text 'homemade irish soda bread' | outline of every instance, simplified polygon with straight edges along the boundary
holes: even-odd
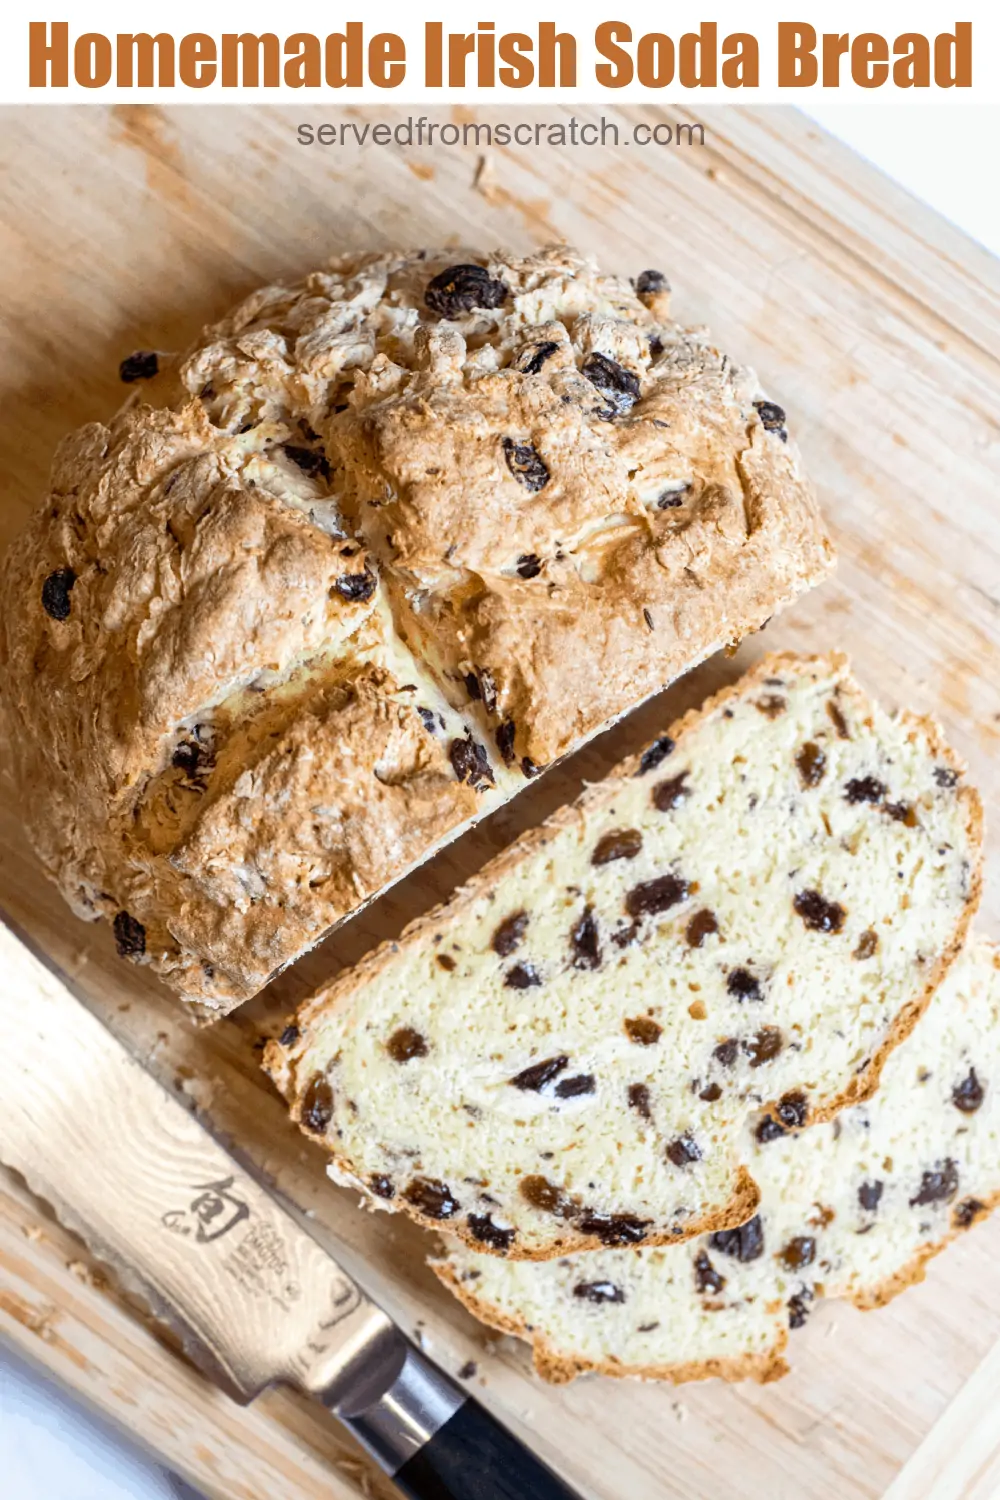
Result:
[[[50,496],[8,558],[0,582],[0,687],[29,829],[42,860],[78,913],[110,919],[123,956],[152,965],[187,998],[224,1010],[252,993],[339,921],[556,758],[713,651],[751,631],[827,572],[833,556],[779,407],[706,339],[671,322],[664,277],[646,271],[633,286],[560,246],[524,257],[376,253],[339,259],[295,285],[262,288],[176,360],[147,354],[125,362],[125,379],[161,373],[147,389],[152,401],[68,438],[56,459]]]
[[[829,1115],[873,1088],[886,1053],[906,1035],[956,953],[979,895],[980,805],[932,722],[885,715],[862,694],[842,658],[774,656],[494,861],[463,891],[307,1002],[265,1062],[301,1124],[332,1151],[334,1178],[360,1186],[373,1201],[448,1228],[483,1250],[532,1260],[612,1244],[669,1243],[748,1218],[757,1197],[752,1179],[736,1157],[746,1112],[765,1105],[790,1127]]]
[[[762,1196],[759,1213],[750,1223],[678,1247],[633,1251],[614,1250],[537,1265],[507,1262],[458,1246],[433,1269],[479,1318],[531,1341],[537,1369],[549,1380],[564,1381],[585,1370],[679,1381],[709,1377],[769,1379],[783,1373],[788,1329],[801,1326],[818,1296],[845,1298],[862,1307],[876,1307],[923,1276],[923,1264],[960,1232],[984,1217],[1000,1197],[1000,957],[993,946],[976,942],[958,958],[911,1037],[887,1060],[877,1094],[823,1124],[787,1136],[768,1119],[744,1147]]]

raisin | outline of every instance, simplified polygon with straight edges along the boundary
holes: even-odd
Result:
[[[423,723],[425,729],[432,734],[436,734],[437,730],[436,722],[434,712],[427,707],[418,705],[417,712]]]
[[[639,927],[638,921],[634,920],[630,923],[620,927],[611,933],[611,942],[620,949],[630,946],[636,939]]]
[[[449,757],[457,779],[479,790],[486,783],[493,785],[495,780],[485,748],[469,736],[465,739],[452,741],[449,748]]]
[[[816,1252],[816,1242],[814,1238],[806,1236],[799,1236],[790,1240],[780,1251],[780,1259],[789,1270],[797,1270],[808,1266],[814,1261]]]
[[[293,1023],[289,1023],[284,1029],[279,1037],[279,1045],[286,1047],[294,1045],[299,1039],[300,1034],[298,1026]]]
[[[971,1068],[966,1078],[956,1085],[952,1092],[952,1102],[957,1109],[964,1113],[975,1113],[982,1105],[984,1098],[984,1089],[977,1076],[974,1068]]]
[[[627,1215],[619,1215],[613,1216],[594,1213],[579,1220],[578,1228],[582,1234],[595,1236],[607,1247],[639,1244],[647,1237],[649,1222]]]
[[[429,1050],[426,1039],[412,1027],[405,1026],[397,1029],[390,1037],[386,1045],[389,1053],[393,1060],[401,1064],[414,1058],[426,1056]]]
[[[662,1027],[648,1015],[633,1018],[629,1018],[624,1021],[624,1028],[630,1040],[638,1045],[649,1046],[655,1044],[659,1039],[662,1033]]]
[[[284,455],[309,477],[314,478],[319,476],[326,480],[330,479],[330,464],[323,453],[309,448],[288,444],[283,444]]]
[[[595,351],[589,355],[582,367],[582,372],[608,402],[607,408],[599,415],[609,421],[616,416],[626,414],[640,397],[640,382],[635,374],[607,356]]]
[[[122,910],[117,913],[113,921],[113,930],[117,952],[122,957],[138,957],[144,955],[146,948],[146,933],[143,924],[126,911]]]
[[[864,961],[872,957],[879,947],[879,940],[877,934],[871,929],[866,929],[860,936],[852,957],[857,960]]]
[[[505,975],[504,982],[506,987],[521,990],[540,986],[543,982],[541,976],[531,964],[516,964]]]
[[[562,1099],[577,1097],[584,1095],[591,1094],[595,1091],[595,1079],[593,1075],[580,1074],[562,1081],[556,1085],[555,1092],[556,1096]]]
[[[635,858],[641,850],[643,841],[641,833],[635,829],[621,829],[611,831],[600,838],[594,849],[591,859],[592,866],[601,866],[617,860]]]
[[[802,746],[796,755],[796,764],[802,784],[805,788],[812,788],[820,784],[826,772],[826,756],[822,749],[812,740]]]
[[[696,1142],[689,1136],[682,1136],[675,1139],[668,1144],[665,1153],[667,1158],[675,1167],[684,1168],[701,1159],[702,1153]]]
[[[530,1175],[521,1179],[519,1190],[522,1197],[535,1208],[563,1219],[574,1217],[579,1211],[577,1207],[565,1193],[544,1177],[539,1175]]]
[[[636,1083],[629,1086],[627,1098],[629,1106],[637,1112],[640,1116],[647,1121],[651,1119],[651,1098],[650,1091],[647,1085],[640,1083]]]
[[[521,943],[529,921],[529,914],[524,910],[520,910],[505,918],[494,931],[491,941],[492,949],[502,957],[509,956]]]
[[[727,992],[740,1003],[747,1001],[761,1001],[763,997],[760,983],[756,977],[745,968],[740,967],[730,971],[727,976],[726,984]]]
[[[947,766],[937,766],[934,771],[934,779],[936,784],[943,789],[950,789],[955,787],[959,779],[957,771]]]
[[[676,809],[691,793],[691,789],[686,785],[689,775],[689,771],[683,771],[675,777],[660,783],[653,789],[652,798],[653,804],[657,810],[663,812]]]
[[[833,724],[839,738],[843,740],[850,740],[852,736],[845,717],[837,701],[831,698],[827,702],[826,707],[827,713]]]
[[[951,1159],[946,1159],[923,1173],[920,1187],[914,1197],[909,1200],[911,1207],[916,1206],[929,1205],[950,1200],[958,1192],[959,1178],[957,1164]]]
[[[375,1196],[385,1199],[392,1199],[395,1195],[395,1187],[393,1182],[387,1175],[377,1174],[369,1178],[369,1189]]]
[[[656,914],[667,910],[686,899],[689,893],[688,883],[679,876],[668,874],[637,885],[628,892],[625,899],[625,908],[628,915],[634,918],[644,915]]]
[[[539,576],[542,570],[541,562],[537,554],[520,554],[517,559],[516,568],[519,577],[527,581]]]
[[[731,1067],[735,1063],[739,1049],[739,1044],[737,1038],[726,1038],[714,1048],[713,1055],[718,1062],[724,1067]]]
[[[558,349],[559,345],[553,341],[544,341],[520,352],[515,367],[523,374],[534,375],[540,372],[544,364]]]
[[[772,1060],[780,1054],[784,1044],[783,1035],[779,1028],[772,1026],[765,1026],[744,1043],[744,1050],[749,1059],[751,1068],[757,1068]]]
[[[699,1092],[698,1097],[705,1102],[715,1102],[722,1097],[723,1090],[719,1084],[714,1082],[708,1084]]]
[[[857,1192],[858,1202],[862,1209],[871,1212],[876,1210],[883,1194],[885,1184],[880,1180],[873,1180],[862,1183],[859,1187]]]
[[[685,938],[690,947],[701,948],[707,937],[718,933],[719,929],[717,918],[709,908],[702,908],[692,916],[685,928]]]
[[[521,760],[521,769],[523,774],[527,779],[531,779],[539,774],[542,768],[537,765],[530,757],[524,756]]]
[[[887,789],[884,783],[872,776],[861,778],[854,778],[847,782],[844,789],[844,796],[846,801],[851,804],[867,803],[872,804],[880,804],[884,799]]]
[[[455,970],[456,966],[456,960],[448,954],[440,953],[436,955],[436,960],[439,966],[447,972],[451,972]]]
[[[198,775],[208,770],[211,763],[211,754],[196,740],[192,739],[183,741],[176,746],[171,757],[171,765],[180,770],[191,780],[197,779]]]
[[[464,676],[464,682],[469,698],[474,701],[481,701],[482,694],[479,679],[475,672],[470,672]]]
[[[334,1101],[332,1088],[327,1078],[321,1074],[316,1074],[311,1080],[304,1093],[300,1111],[300,1122],[306,1129],[315,1134],[321,1135],[325,1133],[333,1115]]]
[[[537,493],[549,482],[550,474],[545,463],[535,448],[530,444],[520,444],[505,436],[502,441],[502,447],[507,466],[513,476],[530,492]]]
[[[595,969],[600,967],[602,959],[597,923],[594,918],[592,907],[588,906],[582,915],[572,928],[570,934],[570,943],[573,954],[573,967],[577,969]]]
[[[470,1380],[474,1378],[478,1372],[478,1366],[474,1360],[468,1360],[462,1365],[458,1371],[458,1378],[465,1380]]]
[[[513,720],[506,720],[495,731],[495,742],[505,764],[509,766],[514,762],[514,744],[516,729]]]
[[[763,697],[755,702],[755,706],[760,713],[769,719],[774,720],[787,710],[787,700],[781,696],[772,694]]]
[[[893,820],[901,823],[906,827],[911,829],[917,827],[919,822],[915,808],[912,803],[903,802],[885,803],[885,810]]]
[[[789,1328],[793,1330],[800,1328],[805,1324],[809,1311],[807,1298],[802,1295],[795,1295],[788,1301]]]
[[[952,1216],[954,1226],[961,1229],[969,1228],[982,1213],[986,1212],[986,1205],[975,1198],[966,1198],[954,1208]]]
[[[609,1281],[597,1281],[595,1282],[582,1282],[575,1285],[573,1289],[574,1297],[597,1304],[604,1304],[608,1303],[621,1304],[626,1301],[626,1295],[623,1289]]]
[[[635,285],[635,290],[640,297],[647,295],[654,295],[661,292],[670,292],[669,282],[662,272],[654,269],[647,269],[638,276]]]
[[[158,374],[158,354],[153,351],[136,351],[121,361],[119,367],[119,378],[124,383],[133,383],[139,380],[151,379]]]
[[[506,1252],[516,1236],[516,1231],[512,1228],[504,1228],[494,1223],[490,1215],[474,1215],[470,1214],[467,1219],[468,1228],[474,1239],[500,1252]]]
[[[693,1261],[696,1290],[700,1293],[720,1293],[725,1287],[727,1280],[714,1266],[705,1250],[700,1250]]]
[[[65,567],[56,570],[49,574],[44,581],[41,592],[41,600],[43,608],[50,617],[58,621],[64,621],[69,617],[71,610],[70,594],[78,577],[72,568]]]
[[[748,1263],[760,1257],[764,1248],[763,1228],[760,1216],[756,1215],[744,1224],[735,1228],[715,1232],[710,1239],[711,1246],[719,1252],[736,1258],[743,1263]]]
[[[787,441],[786,414],[783,408],[773,402],[762,400],[753,403],[763,426],[767,432],[774,433],[783,441]]]
[[[485,268],[475,264],[461,263],[447,268],[432,279],[425,290],[425,303],[432,311],[445,318],[453,319],[475,308],[492,309],[499,307],[507,300],[509,289],[502,280],[492,279]]]
[[[568,1066],[568,1055],[559,1055],[529,1066],[511,1079],[510,1085],[522,1090],[538,1092]]]
[[[826,900],[817,890],[807,890],[797,894],[793,901],[794,909],[804,922],[807,928],[820,932],[836,934],[840,932],[847,912],[839,903]]]
[[[688,482],[680,489],[671,487],[661,492],[657,499],[656,504],[659,510],[678,508],[683,506],[685,497],[692,487]]]
[[[404,1194],[406,1201],[426,1216],[435,1220],[451,1219],[459,1212],[461,1206],[446,1183],[437,1179],[415,1178],[407,1187]]]
[[[675,742],[669,735],[664,735],[652,742],[642,753],[636,775],[643,775],[660,765],[672,752],[675,747]]]
[[[795,1129],[803,1127],[807,1123],[808,1115],[808,1101],[804,1093],[796,1091],[787,1093],[781,1097],[776,1108],[776,1113],[779,1123],[787,1129]]]
[[[765,1116],[758,1124],[755,1131],[755,1139],[760,1144],[764,1144],[784,1136],[787,1132],[776,1120],[769,1116]]]
[[[346,600],[350,602],[365,602],[371,598],[375,591],[377,584],[376,576],[366,568],[363,572],[343,575],[337,579],[334,586],[337,592]]]

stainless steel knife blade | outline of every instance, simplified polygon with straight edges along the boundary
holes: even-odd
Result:
[[[404,1492],[418,1498],[518,1496],[518,1500],[574,1500],[570,1490],[416,1350],[388,1317],[275,1199],[141,1066],[84,1005],[69,980],[0,917],[0,1154],[121,1279],[177,1330],[190,1357],[233,1398],[245,1403],[277,1381],[320,1399],[350,1428]],[[476,1485],[470,1488],[469,1461],[474,1448]]]

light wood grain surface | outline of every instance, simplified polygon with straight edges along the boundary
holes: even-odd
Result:
[[[880,1314],[824,1306],[792,1340],[793,1375],[773,1388],[655,1387],[591,1380],[553,1391],[531,1378],[523,1349],[480,1331],[424,1269],[427,1240],[410,1225],[362,1213],[323,1177],[321,1154],[294,1131],[258,1067],[259,1042],[304,991],[424,909],[516,833],[768,646],[849,649],[863,681],[886,701],[937,713],[980,784],[992,826],[1000,826],[1000,268],[995,260],[790,110],[707,111],[705,149],[497,150],[478,190],[476,149],[299,148],[294,125],[352,116],[317,109],[0,109],[0,546],[39,499],[54,444],[75,423],[108,415],[121,397],[116,363],[135,347],[175,347],[262,279],[295,275],[342,248],[455,240],[523,246],[565,236],[630,275],[652,264],[668,271],[682,321],[710,324],[722,345],[757,368],[767,388],[786,405],[841,550],[839,574],[730,661],[714,661],[553,774],[363,914],[241,1012],[209,1031],[196,1031],[162,989],[116,959],[108,931],[77,924],[47,885],[24,844],[10,787],[0,784],[0,903],[78,977],[117,1034],[306,1213],[313,1229],[451,1371],[476,1361],[475,1389],[595,1500],[788,1496],[835,1500],[881,1496],[898,1475],[893,1500],[993,1495],[1000,1462],[989,1426],[1000,1334],[1000,1220],[976,1232],[932,1266],[926,1283]],[[82,1248],[10,1177],[0,1177],[0,1334],[156,1450],[211,1497],[304,1500],[390,1492],[321,1415],[283,1391],[240,1410],[215,1393],[116,1297]],[[980,926],[1000,938],[998,885],[990,878]],[[623,131],[655,110],[604,111]]]

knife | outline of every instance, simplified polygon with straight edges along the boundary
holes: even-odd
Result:
[[[0,914],[0,1159],[22,1177],[153,1312],[176,1330],[187,1355],[234,1400],[247,1404],[272,1383],[285,1383],[323,1404],[357,1439],[409,1500],[579,1500],[579,1496],[468,1394],[427,1359],[324,1249],[103,1026],[60,971]]]

